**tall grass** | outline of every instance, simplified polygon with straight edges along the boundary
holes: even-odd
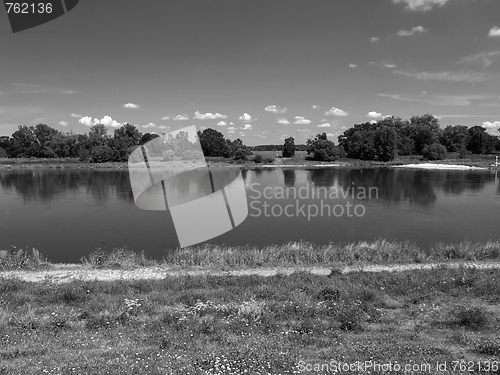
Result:
[[[149,258],[144,251],[137,252],[128,247],[112,249],[98,248],[87,256],[81,258],[80,262],[84,265],[96,268],[128,268],[167,265],[186,267],[194,266],[228,268],[263,267],[283,266],[287,267],[302,266],[328,266],[368,264],[415,263],[457,260],[479,261],[486,260],[498,260],[500,256],[500,241],[490,241],[483,243],[466,241],[454,244],[436,243],[426,250],[408,241],[400,242],[378,239],[372,242],[362,241],[351,243],[330,243],[326,245],[316,245],[306,242],[290,242],[282,245],[254,246],[233,246],[208,244],[171,250],[160,260]],[[51,264],[42,257],[36,249],[29,251],[13,247],[9,250],[0,250],[0,270],[47,267]]]

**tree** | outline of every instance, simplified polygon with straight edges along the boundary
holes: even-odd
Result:
[[[158,134],[144,133],[141,138],[139,143],[140,145],[144,145],[145,144],[151,140],[159,137],[159,135]]]
[[[198,131],[198,136],[203,152],[206,157],[223,157],[227,158],[231,156],[231,152],[229,147],[227,143],[224,138],[223,134],[216,130],[210,128],[206,128],[203,132]]]
[[[326,134],[322,133],[317,135],[314,139],[308,139],[307,142],[308,147],[307,154],[313,154],[313,159],[319,161],[331,161],[339,159],[342,155],[341,149],[335,145],[332,141],[328,140]]]
[[[19,125],[18,130],[13,133],[11,138],[12,152],[12,156],[17,157],[36,157],[39,151],[37,141],[33,126]]]
[[[285,139],[283,153],[282,151],[282,156],[287,158],[295,156],[295,150],[294,138],[292,137],[288,137],[290,138]]]
[[[137,127],[128,123],[123,125],[119,128],[114,131],[114,135],[112,140],[110,140],[109,144],[113,150],[113,161],[127,161],[130,154],[139,144],[143,135],[140,132]]]
[[[379,125],[375,131],[373,144],[374,148],[375,159],[386,162],[386,161],[393,160],[397,154],[398,140],[398,134],[395,128],[387,125]]]
[[[469,137],[469,141],[467,145],[467,149],[472,153],[477,154],[482,154],[486,153],[488,139],[489,137],[487,133],[485,128],[480,126],[474,126],[468,129]]]
[[[440,143],[434,143],[431,145],[427,145],[423,148],[422,153],[422,154],[425,159],[432,160],[442,160],[446,158],[446,147],[444,146]]]
[[[410,136],[414,142],[415,151],[417,154],[421,154],[424,147],[435,143],[439,143],[441,136],[441,131],[438,120],[434,115],[426,114],[422,116],[413,116],[410,120]]]
[[[470,138],[468,129],[466,126],[458,125],[453,126],[448,124],[442,132],[441,138],[441,142],[446,148],[448,152],[459,152],[465,148],[468,143]]]

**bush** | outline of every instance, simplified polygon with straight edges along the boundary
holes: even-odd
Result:
[[[99,146],[94,147],[91,151],[90,156],[91,161],[95,163],[100,163],[107,162],[111,160],[113,156],[113,152],[112,147],[99,145]]]
[[[435,143],[432,144],[427,146],[425,146],[422,150],[422,155],[423,155],[425,159],[432,160],[442,160],[446,158],[447,150],[446,152],[446,147],[441,144]]]
[[[175,154],[173,150],[168,150],[164,152],[163,152],[162,156],[162,160],[165,161],[171,161],[175,158]]]
[[[190,150],[183,150],[181,154],[181,159],[187,161],[192,160],[194,159],[194,155],[192,151]]]
[[[81,149],[79,153],[79,160],[82,161],[86,162],[88,161],[90,156],[90,152],[86,149]]]
[[[3,148],[0,147],[0,158],[7,158],[9,157],[7,151]]]
[[[257,163],[262,163],[263,159],[262,155],[260,154],[256,154],[254,158],[254,162]]]
[[[488,317],[486,313],[483,308],[479,307],[468,308],[461,305],[455,313],[455,322],[457,325],[472,329],[477,329],[485,327],[488,323]]]
[[[248,157],[246,150],[240,149],[236,151],[234,155],[234,160],[239,160],[246,161]]]

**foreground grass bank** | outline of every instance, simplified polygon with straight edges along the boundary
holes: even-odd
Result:
[[[245,246],[203,245],[168,251],[161,260],[149,258],[143,251],[137,252],[130,248],[116,248],[110,251],[100,248],[80,259],[80,264],[88,267],[113,269],[156,266],[201,267],[224,269],[233,269],[282,266],[286,267],[303,266],[324,266],[341,267],[345,265],[358,265],[406,263],[430,263],[462,260],[469,261],[492,261],[500,259],[500,241],[491,240],[485,243],[466,241],[458,243],[436,243],[426,250],[408,241],[401,242],[379,239],[372,242],[361,241],[352,243],[330,243],[326,245],[317,245],[305,242],[292,242],[281,245],[272,245],[261,247],[249,245]],[[13,247],[0,251],[0,270],[49,268],[55,266],[35,249],[19,249]]]
[[[473,373],[498,374],[500,354],[500,270],[454,269],[441,268],[397,273],[358,273],[317,276],[302,272],[286,276],[261,277],[257,276],[224,277],[207,275],[195,277],[166,277],[162,280],[120,281],[75,281],[67,284],[35,283],[0,278],[0,374],[255,374],[334,373],[335,362],[348,363],[362,362],[416,367],[414,373]],[[404,370],[382,371],[366,367],[360,373],[402,374]],[[436,363],[447,364],[447,372],[436,372]]]

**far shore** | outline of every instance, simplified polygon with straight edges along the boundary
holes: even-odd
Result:
[[[207,166],[217,168],[221,167],[255,169],[266,168],[320,168],[337,167],[360,168],[394,167],[405,168],[434,169],[473,170],[498,169],[489,160],[485,159],[476,160],[468,159],[447,159],[439,161],[431,162],[415,159],[400,159],[387,162],[356,160],[358,159],[341,159],[337,161],[329,162],[307,160],[303,158],[277,158],[271,163],[256,163],[250,160],[245,162],[239,163],[233,161],[229,159],[221,159],[209,158],[207,162]],[[80,161],[77,159],[10,159],[4,158],[0,160],[0,169],[129,169],[128,162],[116,162],[94,163]]]

